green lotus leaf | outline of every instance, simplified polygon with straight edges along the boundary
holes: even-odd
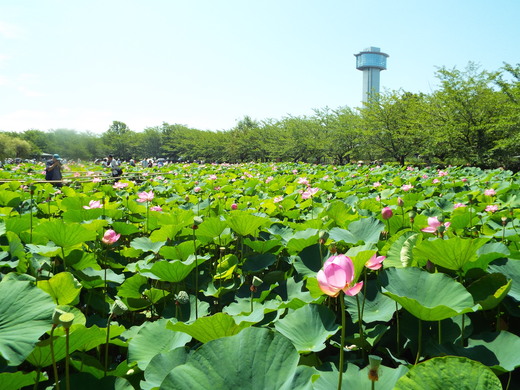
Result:
[[[386,269],[379,274],[379,280],[385,294],[397,302],[414,316],[424,321],[438,321],[465,313],[472,312],[477,308],[470,293],[465,289],[463,285],[455,281],[445,274],[439,273],[431,274],[419,268]]]
[[[138,299],[141,298],[144,291],[150,288],[150,286],[148,283],[148,278],[145,277],[139,274],[135,274],[124,281],[118,289],[118,296],[125,298],[134,298]]]
[[[22,200],[19,193],[11,191],[6,190],[2,190],[1,192],[0,190],[0,206],[6,206],[15,208],[19,206],[22,201]]]
[[[423,241],[414,249],[414,256],[424,259],[423,264],[429,259],[432,263],[451,270],[461,270],[467,263],[474,262],[477,258],[477,250],[481,247],[490,239],[484,238],[467,239],[456,236],[447,240],[440,239]]]
[[[190,256],[194,254],[197,246],[194,242],[190,240],[191,241],[185,241],[178,244],[174,246],[163,246],[159,252],[161,256],[168,260],[179,260],[183,261],[187,260]]]
[[[409,230],[403,230],[392,236],[390,240],[391,243],[386,253],[386,258],[383,264],[384,268],[393,267],[399,268],[413,266],[414,264],[413,250],[416,245],[422,241],[422,235],[416,232]]]
[[[226,220],[229,227],[237,234],[241,236],[246,236],[255,233],[260,227],[264,225],[268,225],[270,221],[266,218],[253,215],[249,213],[240,211],[236,211],[231,214]]]
[[[488,332],[469,338],[467,347],[463,347],[449,343],[435,346],[432,350],[437,354],[463,356],[478,361],[494,370],[494,372],[499,373],[511,372],[520,366],[520,356],[518,353],[520,346],[520,337],[512,333],[504,331],[498,332]]]
[[[186,362],[188,355],[184,347],[180,347],[167,352],[154,356],[148,365],[144,373],[145,380],[140,382],[140,389],[145,390],[151,390],[160,386],[163,381],[172,369]]]
[[[158,253],[161,248],[165,245],[165,241],[157,242],[152,242],[151,238],[145,237],[140,237],[133,239],[130,244],[131,247],[135,249],[141,250],[146,253],[147,252],[152,252],[156,254]]]
[[[483,310],[488,310],[495,307],[506,297],[512,286],[512,279],[508,280],[503,274],[497,273],[488,274],[477,280],[467,287],[467,289],[473,296],[475,303],[480,304]]]
[[[324,349],[326,340],[336,333],[339,327],[336,323],[336,316],[330,309],[322,305],[309,304],[288,314],[283,318],[275,322],[275,329],[289,339],[300,353],[316,352]]]
[[[160,389],[177,390],[209,389],[213,388],[222,390],[243,388],[245,383],[250,390],[278,389],[283,390],[290,390],[297,371],[299,355],[290,341],[281,335],[264,328],[248,328],[236,335],[213,340],[205,344],[189,356],[185,364],[176,367],[170,372],[161,385]]]
[[[5,221],[5,227],[8,232],[13,232],[20,236],[21,232],[29,230],[31,226],[31,222],[30,215],[28,214],[24,214],[19,217],[15,218],[10,218]],[[1,194],[3,192],[1,191],[0,191]]]
[[[386,322],[391,320],[396,310],[396,305],[395,301],[379,291],[377,283],[373,280],[369,280],[366,286],[359,294],[358,298],[345,295],[345,300],[348,304],[346,309],[349,313],[354,323],[358,321],[357,301],[364,303],[363,322],[368,324],[368,323],[380,321]],[[362,294],[366,292],[366,297]]]
[[[78,223],[64,223],[60,220],[46,221],[37,226],[34,230],[57,245],[63,248],[69,247],[83,243],[86,241],[91,241],[95,240],[97,236],[96,232],[87,229]]]
[[[147,322],[129,342],[128,351],[128,362],[137,362],[138,367],[142,370],[145,370],[152,358],[157,354],[167,352],[179,347],[183,346],[191,340],[192,337],[182,332],[177,332],[167,329],[166,325],[171,322],[166,319],[161,319],[155,322]]]
[[[155,262],[149,271],[154,275],[161,280],[176,283],[180,282],[186,278],[196,266],[195,262],[187,264],[183,262],[178,260],[169,261],[163,260]]]
[[[281,240],[266,240],[268,241],[260,240],[253,240],[246,238],[243,243],[252,249],[257,253],[263,254],[277,250],[281,247]]]
[[[412,367],[409,372],[398,380],[395,386],[395,390],[444,390],[448,389],[467,390],[501,390],[502,386],[500,381],[496,375],[489,368],[478,362],[462,357],[448,356],[442,357],[434,358]]]
[[[266,253],[260,254],[253,256],[247,257],[242,267],[243,271],[248,272],[258,272],[266,269],[270,266],[275,263],[277,259],[275,255],[270,253]]]
[[[139,232],[139,228],[135,225],[129,223],[123,222],[113,222],[112,225],[113,228],[117,233],[123,235],[121,236],[131,235]],[[162,240],[157,240],[153,242],[161,241]]]
[[[125,280],[125,275],[116,273],[111,269],[105,269],[99,270],[88,267],[81,270],[76,271],[76,275],[81,276],[81,284],[86,288],[93,288],[102,286],[105,284],[105,280],[108,282],[119,284],[123,283]]]
[[[217,217],[210,217],[212,218],[207,218],[200,224],[195,232],[197,239],[204,243],[209,243],[220,236],[228,226],[226,222]]]
[[[24,387],[35,384],[38,377],[38,382],[44,381],[48,379],[46,372],[42,374],[35,371],[27,373],[19,372],[6,372],[0,373],[0,382],[2,386],[2,390],[18,390]]]
[[[516,301],[520,301],[520,259],[499,259],[494,261],[488,266],[489,272],[497,272],[502,274],[513,281],[511,288],[508,294],[509,296],[513,297]]]
[[[230,278],[238,265],[239,261],[237,256],[233,254],[229,254],[222,257],[217,266],[215,275],[212,277],[215,279],[226,279]]]
[[[368,378],[369,368],[368,366],[362,369],[353,364],[349,364],[342,378],[342,388],[346,389],[367,390],[372,390],[372,383]],[[380,390],[393,390],[396,383],[399,379],[409,371],[403,364],[396,368],[392,368],[380,365],[378,372],[380,378],[375,384],[375,389]],[[325,390],[336,389],[338,386],[338,372],[335,368],[331,371],[318,371],[319,377],[313,384],[313,390]]]
[[[31,352],[40,337],[52,327],[52,317],[55,305],[51,297],[46,293],[29,282],[3,279],[0,283],[0,355],[7,360],[9,365],[16,366],[20,364]]]
[[[74,277],[70,272],[61,272],[46,280],[41,280],[37,282],[37,286],[49,294],[57,305],[67,305],[71,304],[74,305],[78,303],[80,293],[82,286]]]
[[[237,334],[244,329],[250,326],[250,324],[243,322],[238,325],[234,321],[233,317],[225,313],[217,313],[211,316],[198,318],[194,323],[188,325],[182,322],[172,323],[168,323],[166,327],[172,330],[186,333],[201,342],[206,343],[212,340]]]

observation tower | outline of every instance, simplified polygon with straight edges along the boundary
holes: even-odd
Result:
[[[380,89],[380,70],[386,70],[386,60],[389,55],[385,53],[381,52],[380,48],[376,47],[369,47],[358,53],[359,54],[354,54],[356,58],[356,69],[363,71],[363,89],[362,102],[367,103],[372,94],[378,94]]]

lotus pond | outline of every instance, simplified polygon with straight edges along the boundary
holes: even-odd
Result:
[[[520,389],[520,175],[504,170],[487,171],[469,167],[428,168],[385,166],[347,166],[253,163],[239,165],[183,164],[147,169],[126,167],[124,177],[115,182],[96,166],[69,165],[64,187],[58,188],[43,181],[42,166],[28,165],[5,167],[0,173],[0,387],[4,389],[319,389]]]

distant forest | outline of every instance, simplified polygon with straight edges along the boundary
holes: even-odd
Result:
[[[506,64],[497,71],[482,70],[477,64],[469,63],[464,70],[441,68],[434,73],[440,84],[431,94],[413,93],[401,90],[382,92],[362,107],[354,109],[348,107],[315,109],[312,116],[289,116],[277,119],[254,120],[245,115],[232,129],[221,131],[200,130],[183,125],[163,123],[159,126],[147,128],[140,132],[132,131],[123,121],[114,121],[102,135],[66,129],[47,130],[29,129],[21,133],[5,131],[0,133],[0,160],[7,158],[34,158],[44,153],[58,153],[66,159],[94,160],[111,154],[122,160],[162,157],[174,161],[237,162],[260,161],[295,161],[343,164],[358,160],[409,163],[471,165],[486,168],[501,166],[517,170],[520,166],[520,63],[515,66]]]

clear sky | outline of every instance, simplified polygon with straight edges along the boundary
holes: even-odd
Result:
[[[362,72],[356,70],[354,54],[373,45],[389,54],[388,69],[381,73],[381,85],[383,89],[431,93],[436,87],[435,70],[440,67],[464,69],[470,61],[480,64],[483,70],[496,71],[505,63],[520,64],[520,1],[516,0],[233,0],[0,0],[0,131],[44,130],[62,128],[99,133],[106,131],[114,120],[126,123],[131,130],[140,131],[144,128],[176,123],[203,130],[228,130],[247,114],[256,120],[313,114],[313,109],[348,107],[359,107],[362,93]]]

